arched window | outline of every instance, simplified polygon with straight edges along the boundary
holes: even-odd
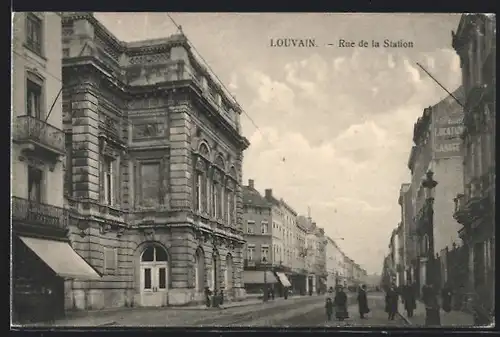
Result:
[[[204,143],[202,143],[199,148],[199,151],[198,151],[202,156],[207,157],[209,156],[209,151],[208,146]]]
[[[195,288],[197,292],[202,292],[205,286],[205,259],[203,250],[199,247],[195,255],[195,261],[194,265],[195,271]]]
[[[224,160],[221,155],[218,155],[215,161],[215,163],[221,170],[225,170],[225,167]]]
[[[167,252],[163,249],[159,247],[155,246],[151,246],[147,248],[146,248],[142,254],[141,257],[141,262],[166,262],[168,261],[168,257]]]

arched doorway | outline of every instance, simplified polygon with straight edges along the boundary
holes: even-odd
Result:
[[[155,246],[148,246],[141,255],[140,264],[140,280],[141,298],[142,306],[161,306],[166,304],[166,295],[168,288],[168,255],[165,249],[159,246],[153,245]]]
[[[226,257],[226,266],[225,275],[224,280],[225,278],[225,284],[226,292],[229,296],[232,292],[233,286],[233,278],[234,280],[233,273],[233,264],[232,257],[229,253]]]
[[[203,291],[205,286],[205,258],[203,250],[200,248],[198,248],[195,255],[195,261],[194,265],[195,269],[195,290],[198,294],[199,293]]]

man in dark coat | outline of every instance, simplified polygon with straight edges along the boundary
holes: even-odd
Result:
[[[403,292],[403,296],[404,306],[406,311],[409,318],[413,317],[413,313],[416,308],[416,298],[414,290],[414,286],[410,284],[407,284],[404,288]]]
[[[422,292],[423,296],[422,296],[426,309],[426,313],[425,326],[440,326],[440,310],[437,294],[434,287],[431,285],[424,285]]]
[[[347,309],[347,296],[342,287],[339,287],[335,296],[334,303],[336,314],[336,318],[342,321],[347,318],[349,318],[349,317]]]
[[[451,303],[452,305],[452,297],[453,293],[450,285],[448,281],[443,288],[441,293],[442,299],[442,307],[444,311],[448,313],[450,312],[452,308]]]
[[[391,286],[386,293],[385,302],[386,308],[385,306],[386,311],[388,314],[388,319],[390,320],[394,320],[398,307],[398,294],[396,290],[395,286]]]
[[[359,310],[360,318],[363,319],[366,317],[364,315],[370,312],[367,301],[366,285],[363,285],[359,288],[358,293],[358,298],[357,296]]]
[[[333,312],[333,300],[331,298],[327,297],[326,299],[325,310],[326,308],[327,320],[329,321],[331,320]]]

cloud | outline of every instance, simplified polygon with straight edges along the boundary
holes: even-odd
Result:
[[[387,63],[389,68],[391,69],[395,68],[396,65],[394,59],[393,55],[390,52],[388,55],[388,59]]]
[[[228,84],[229,89],[233,90],[237,90],[238,88],[238,76],[236,72],[232,72],[231,74],[230,81],[229,86]]]
[[[401,54],[357,52],[350,58],[327,58],[316,55],[284,64],[282,70],[282,77],[269,75],[254,69],[247,70],[244,77],[255,94],[248,110],[259,122],[260,130],[245,128],[250,136],[251,145],[245,154],[244,177],[254,179],[258,189],[272,188],[278,196],[283,197],[303,214],[310,205],[313,217],[329,236],[346,238],[340,244],[347,254],[363,265],[374,265],[373,258],[381,262],[391,230],[397,225],[400,216],[397,201],[400,185],[410,179],[406,165],[412,142],[413,125],[426,106],[436,103],[447,95],[436,83],[413,65],[417,62],[434,62],[433,74],[452,90],[460,84],[460,72],[449,73],[450,65],[455,59],[455,54],[447,50],[438,50],[434,53],[419,53],[413,60]],[[321,76],[326,71],[330,76]]]
[[[411,80],[415,83],[419,83],[421,79],[420,76],[419,70],[410,64],[410,62],[406,59],[402,62],[404,63],[405,71],[409,73],[411,77]]]

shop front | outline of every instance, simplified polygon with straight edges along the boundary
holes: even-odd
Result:
[[[12,245],[13,280],[12,284],[13,324],[22,324],[56,320],[63,317],[65,312],[65,292],[64,285],[65,279],[91,280],[100,278],[100,274],[75,252],[67,241],[14,235]]]

